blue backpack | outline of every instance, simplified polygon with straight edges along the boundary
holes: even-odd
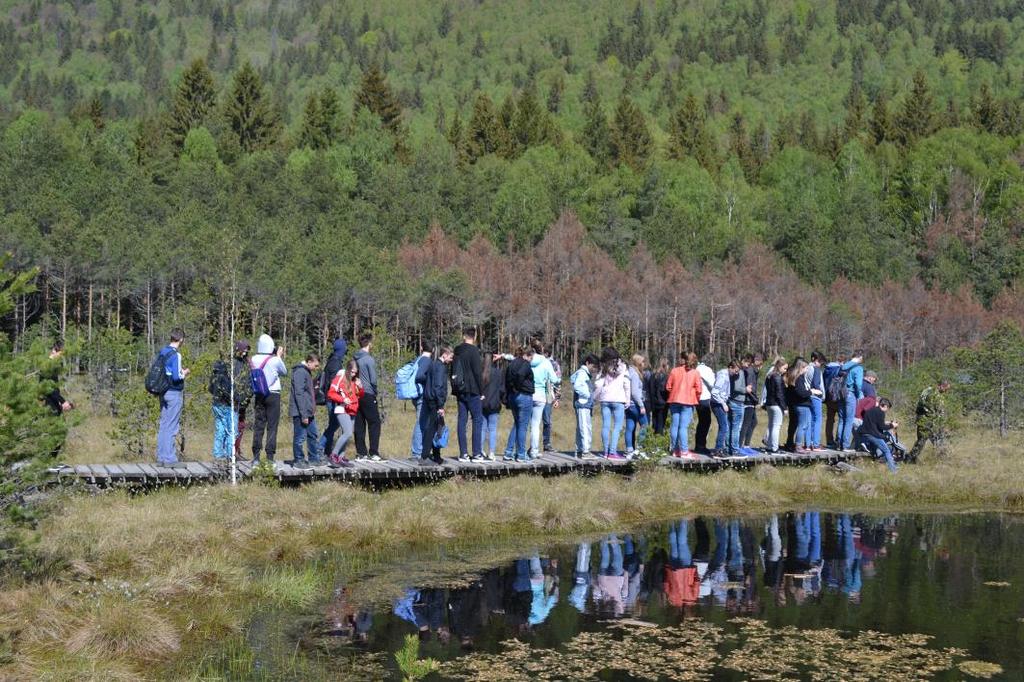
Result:
[[[266,397],[270,395],[270,389],[264,369],[274,355],[268,355],[258,367],[250,360],[250,372],[252,391],[255,396]]]
[[[417,358],[404,365],[395,374],[396,398],[400,400],[414,400],[420,398],[420,388],[416,382],[416,378],[418,367],[418,358]]]

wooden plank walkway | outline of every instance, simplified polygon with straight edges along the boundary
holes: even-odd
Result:
[[[638,462],[600,458],[576,459],[571,453],[548,452],[528,462],[506,462],[501,460],[482,462],[463,462],[447,457],[441,465],[424,464],[408,459],[384,460],[377,462],[360,460],[345,468],[317,467],[302,470],[280,462],[274,475],[282,482],[291,483],[329,479],[351,482],[419,481],[428,482],[457,476],[488,479],[524,474],[543,475],[558,475],[573,472],[588,474],[611,471],[627,474],[634,471]],[[103,485],[120,483],[149,485],[173,482],[191,483],[222,482],[230,479],[230,470],[225,463],[188,461],[183,467],[170,467],[152,463],[62,465],[49,470],[59,479],[80,479],[92,484]],[[678,470],[692,472],[711,472],[729,469],[747,470],[759,465],[774,466],[805,466],[818,463],[835,464],[865,457],[866,453],[825,451],[803,454],[786,453],[730,458],[702,457],[692,460],[665,457],[656,464]],[[238,478],[251,478],[253,465],[250,461],[238,462]]]

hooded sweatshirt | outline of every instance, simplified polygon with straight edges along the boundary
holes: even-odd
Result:
[[[353,356],[359,368],[359,376],[363,384],[365,395],[370,396],[376,396],[378,392],[377,388],[377,369],[375,360],[367,350],[360,349]]]
[[[842,370],[847,372],[846,386],[849,393],[858,400],[865,395],[862,388],[864,372],[863,366],[860,362],[856,362],[851,360],[842,365]]]
[[[597,398],[600,402],[628,404],[630,400],[630,383],[625,363],[620,360],[610,374],[602,374],[598,380]]]
[[[560,384],[560,379],[557,375],[550,360],[546,357],[538,353],[536,353],[531,361],[531,367],[533,371],[534,383],[534,389],[533,398],[534,402],[543,403],[547,403],[547,386],[549,382],[553,386]]]
[[[280,376],[287,375],[288,371],[283,361],[274,355],[275,343],[271,336],[264,334],[259,337],[257,344],[257,352],[250,360],[250,368],[257,369],[262,366],[270,393],[281,393],[281,385]],[[266,366],[262,365],[266,360]]]
[[[332,380],[337,373],[345,369],[345,357],[347,350],[347,344],[344,339],[339,338],[334,341],[332,353],[328,358],[324,367],[323,374],[328,380]]]

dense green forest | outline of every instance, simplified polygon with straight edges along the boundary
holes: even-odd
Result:
[[[12,251],[14,268],[40,267],[35,294],[21,296],[6,325],[20,339],[33,326],[87,338],[122,328],[150,344],[174,323],[223,345],[232,319],[245,335],[265,329],[308,348],[369,325],[388,333],[396,349],[417,335],[442,335],[466,321],[482,324],[489,343],[541,333],[568,354],[602,336],[660,353],[683,345],[719,351],[840,348],[859,343],[897,366],[976,340],[1003,317],[1021,321],[1024,185],[1020,154],[1024,8],[1010,0],[807,1],[505,2],[474,0],[431,3],[298,1],[0,2],[0,249]]]

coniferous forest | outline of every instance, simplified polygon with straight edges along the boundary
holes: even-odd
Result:
[[[241,336],[268,330],[294,347],[321,348],[329,339],[373,325],[399,348],[421,335],[437,339],[463,323],[479,323],[489,346],[527,335],[543,335],[566,357],[606,339],[659,354],[683,346],[723,353],[860,345],[895,368],[977,340],[1002,319],[1023,320],[1024,213],[1021,135],[1024,128],[1024,8],[1009,0],[737,0],[659,0],[543,3],[464,0],[425,3],[377,2],[182,0],[171,2],[0,1],[0,249],[10,251],[9,270],[39,269],[34,292],[19,295],[4,325],[16,340],[41,330],[89,341],[127,334],[149,349],[172,326],[187,326],[194,342],[225,345],[232,320]]]

